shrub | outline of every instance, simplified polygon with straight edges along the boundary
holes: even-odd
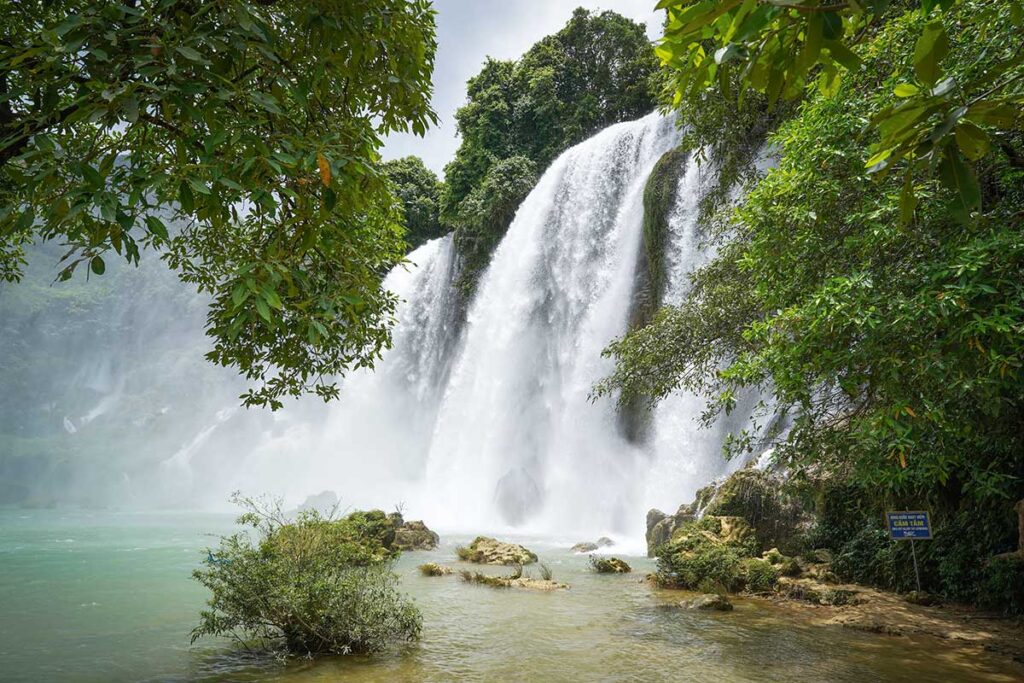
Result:
[[[748,591],[760,593],[772,591],[777,583],[778,577],[778,572],[769,562],[759,559],[751,558],[743,561],[742,565],[743,577]]]
[[[302,512],[293,523],[281,514],[280,504],[259,503],[236,495],[233,500],[248,510],[237,520],[256,532],[222,537],[217,551],[209,550],[206,564],[193,572],[193,577],[212,592],[207,609],[201,612],[199,625],[192,630],[192,642],[203,636],[229,636],[240,642],[258,641],[262,646],[304,655],[366,653],[378,651],[393,643],[417,639],[421,631],[421,616],[413,603],[399,593],[391,565],[395,553],[381,541],[387,538],[375,513],[356,513],[340,520],[321,517],[316,511]]]
[[[553,572],[549,566],[545,563],[541,562],[539,565],[539,571],[542,579],[546,581],[551,581],[553,576]]]
[[[448,567],[443,566],[435,563],[426,563],[419,566],[418,568],[422,575],[431,577],[436,576],[444,576],[452,573],[452,570]]]
[[[665,587],[694,589],[707,580],[719,586],[726,592],[733,592],[742,588],[743,583],[741,575],[741,555],[736,549],[728,546],[709,543],[696,550],[687,550],[679,549],[672,545],[664,546],[658,553],[658,569],[656,575],[658,583]]]

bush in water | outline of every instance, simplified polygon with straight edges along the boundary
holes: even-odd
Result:
[[[222,538],[218,550],[210,550],[205,565],[193,572],[194,578],[213,592],[206,609],[201,612],[199,625],[192,631],[192,642],[203,636],[229,636],[242,643],[258,642],[262,646],[300,655],[366,653],[378,651],[393,643],[418,639],[421,631],[422,617],[412,602],[398,592],[391,564],[396,554],[378,532],[381,525],[375,524],[377,511],[355,513],[343,519],[326,518],[314,511],[300,513],[296,521],[289,521],[282,515],[279,504],[267,504],[236,496],[234,500],[248,510],[237,521],[254,529],[256,538],[245,532]]]

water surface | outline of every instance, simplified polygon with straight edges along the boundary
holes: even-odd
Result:
[[[437,552],[405,554],[396,566],[405,590],[415,598],[424,614],[424,638],[419,644],[374,657],[298,660],[285,664],[240,652],[225,641],[208,640],[189,647],[189,633],[206,596],[189,575],[205,556],[203,549],[214,540],[205,534],[232,531],[232,516],[211,514],[87,512],[54,510],[1,510],[0,515],[0,680],[7,681],[652,681],[1020,681],[1022,668],[986,654],[970,653],[930,639],[893,638],[803,623],[798,616],[756,600],[737,600],[733,613],[688,612],[674,607],[681,594],[650,589],[640,578],[653,565],[644,557],[628,557],[635,574],[603,577],[587,572],[587,558],[568,553],[563,544],[523,538],[554,570],[554,578],[571,584],[571,590],[548,594],[465,585],[455,577],[421,577],[415,567],[425,561],[449,562],[463,536],[446,536]]]

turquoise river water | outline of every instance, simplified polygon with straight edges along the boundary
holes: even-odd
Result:
[[[414,597],[425,616],[423,641],[378,657],[281,662],[239,652],[225,641],[205,641],[189,646],[189,632],[206,595],[189,577],[217,535],[234,529],[229,515],[170,513],[137,513],[0,509],[0,681],[637,681],[849,681],[1021,681],[1022,668],[987,655],[964,652],[935,641],[887,637],[804,623],[799,616],[757,600],[737,600],[735,612],[723,613],[688,612],[674,607],[681,595],[653,589],[639,579],[654,565],[647,558],[627,557],[634,574],[602,577],[587,571],[587,558],[570,554],[561,544],[523,538],[571,589],[550,594],[463,584],[457,577],[421,578],[415,567],[425,561],[451,562],[462,536],[444,537],[437,551],[405,554],[395,566],[406,591]]]

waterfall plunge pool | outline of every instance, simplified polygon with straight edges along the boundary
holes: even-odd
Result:
[[[422,578],[416,565],[432,561],[454,565],[455,547],[468,541],[470,536],[445,535],[437,551],[405,553],[395,566],[404,590],[414,597],[425,617],[422,642],[383,655],[280,662],[239,652],[225,641],[206,640],[189,647],[189,633],[206,596],[190,575],[215,539],[207,535],[233,531],[233,516],[218,514],[3,509],[0,513],[0,676],[1,681],[701,681],[1020,681],[1021,667],[986,653],[969,652],[932,639],[882,636],[805,623],[798,614],[755,599],[736,599],[733,613],[692,612],[673,607],[684,594],[657,590],[640,580],[654,561],[624,555],[635,571],[627,575],[596,575],[587,570],[587,556],[571,555],[564,544],[519,538],[553,569],[555,579],[571,584],[571,590],[546,593],[463,584],[457,576]]]

